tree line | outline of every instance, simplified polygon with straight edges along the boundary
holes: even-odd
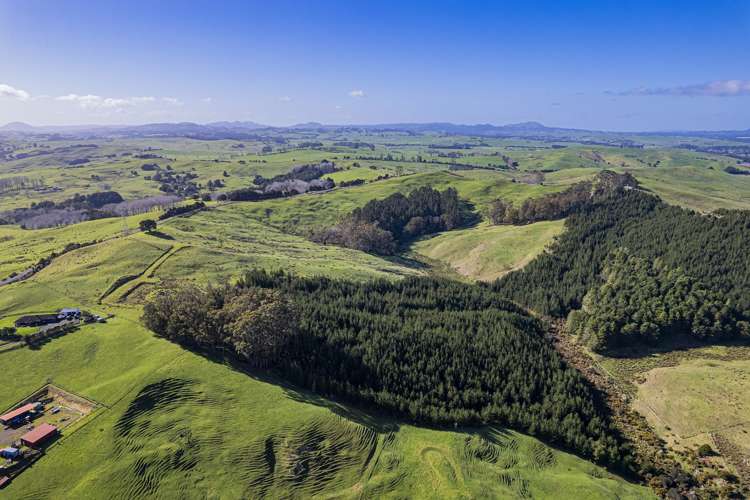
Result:
[[[0,179],[0,192],[16,191],[29,188],[34,189],[42,187],[43,183],[41,179],[31,178],[23,176],[14,176]]]
[[[180,201],[180,197],[172,195],[162,195],[132,200],[124,200],[120,194],[114,191],[106,191],[87,194],[77,194],[72,197],[60,202],[49,200],[34,202],[27,208],[18,208],[0,213],[0,224],[18,224],[25,229],[36,229],[63,226],[85,221],[104,218],[131,215],[148,212],[156,208],[170,207]]]
[[[282,273],[250,271],[234,286],[201,290],[191,285],[157,294],[144,308],[144,323],[159,335],[195,348],[228,352],[257,366],[272,368],[287,379],[322,394],[385,409],[421,422],[446,425],[492,423],[514,427],[607,465],[629,464],[629,453],[611,424],[605,406],[585,379],[565,362],[545,338],[544,325],[488,287],[427,278],[410,278],[395,283],[382,280],[360,283],[322,278],[302,278]]]

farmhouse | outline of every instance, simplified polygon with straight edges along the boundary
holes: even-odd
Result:
[[[5,414],[0,416],[0,423],[7,425],[12,425],[22,423],[26,416],[41,409],[42,404],[37,402],[35,403],[28,403]]]
[[[38,315],[28,315],[19,317],[15,322],[15,326],[18,328],[23,327],[30,327],[41,326],[58,322],[59,319],[57,314],[42,314]]]
[[[25,445],[31,447],[37,447],[56,435],[57,435],[58,431],[57,427],[47,423],[43,423],[31,431],[25,434],[21,438],[21,442]]]

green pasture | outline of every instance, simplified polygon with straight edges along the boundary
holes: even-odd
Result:
[[[546,246],[563,230],[564,220],[540,222],[524,226],[495,226],[484,224],[474,228],[445,232],[433,237],[420,240],[411,246],[414,251],[431,259],[446,263],[461,275],[483,281],[491,281],[515,269],[522,267],[543,251]]]

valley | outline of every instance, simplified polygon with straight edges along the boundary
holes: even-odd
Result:
[[[13,134],[3,140],[8,152],[0,165],[0,180],[23,176],[39,181],[0,196],[0,217],[21,217],[0,225],[0,278],[35,269],[28,277],[0,286],[0,328],[13,328],[18,317],[76,307],[107,319],[105,323],[87,324],[35,347],[0,336],[0,360],[4,366],[23,367],[22,374],[0,391],[0,409],[9,409],[47,383],[97,403],[95,409],[45,450],[32,467],[15,477],[2,493],[10,498],[298,497],[390,498],[650,498],[675,488],[720,491],[745,488],[748,447],[742,395],[748,391],[746,347],[702,346],[641,356],[589,352],[591,363],[625,388],[633,411],[640,413],[685,471],[701,478],[698,483],[656,485],[669,474],[658,462],[646,468],[637,454],[628,462],[606,464],[598,451],[577,449],[573,437],[518,419],[514,426],[499,412],[463,417],[475,408],[469,398],[453,402],[448,380],[441,401],[455,410],[449,419],[428,417],[419,406],[429,397],[390,384],[394,397],[416,398],[409,403],[373,404],[388,398],[364,391],[366,403],[352,392],[291,380],[286,369],[258,367],[225,349],[198,349],[156,334],[144,325],[144,308],[172,286],[241,287],[246,272],[263,270],[354,287],[377,283],[458,283],[479,300],[512,299],[516,325],[562,317],[550,297],[538,298],[550,286],[534,261],[560,255],[560,240],[575,233],[583,216],[633,197],[616,190],[598,199],[551,212],[533,223],[493,224],[489,214],[498,198],[515,207],[574,189],[582,182],[600,187],[603,171],[630,175],[639,183],[638,194],[703,213],[724,209],[750,210],[750,179],[722,171],[733,158],[674,148],[683,138],[633,148],[524,137],[502,138],[391,131],[270,129],[264,140],[88,138],[85,143]],[[453,189],[461,203],[459,223],[446,227],[446,208],[423,213],[425,227],[394,240],[394,252],[363,251],[351,243],[316,243],[315,234],[348,220],[384,228],[388,205],[364,219],[368,203],[397,203],[422,188],[427,198]],[[332,188],[248,201],[232,199],[239,190],[258,190],[253,180],[288,174],[301,165],[319,165],[333,163]],[[45,200],[55,203],[41,210],[81,210],[82,220],[28,229],[18,211]],[[61,206],[66,200],[102,192],[117,192],[129,208]],[[364,354],[369,347],[355,343],[345,350],[358,370],[379,370]],[[580,398],[607,419],[609,414],[583,380]],[[197,193],[152,205],[137,202],[194,187]],[[690,454],[707,442],[718,455],[697,466]],[[526,272],[535,273],[533,290],[505,293]],[[529,394],[529,416],[551,400],[537,397],[539,383]],[[199,201],[206,207],[162,218],[168,209]],[[425,318],[413,327],[448,335]],[[190,181],[153,182],[153,172],[171,172],[170,178]],[[337,338],[316,337],[328,347],[343,343],[345,327]],[[725,293],[741,293],[744,280],[731,268],[737,286]],[[468,307],[453,315],[472,326]],[[488,349],[498,339],[492,334],[479,344]],[[388,375],[373,379],[384,392]],[[145,220],[154,220],[156,229],[140,230]],[[297,296],[277,283],[278,293]],[[382,353],[393,352],[385,336]],[[311,315],[323,322],[323,309]],[[411,305],[393,317],[404,318]],[[21,337],[36,330],[17,329]],[[419,361],[427,373],[430,359]],[[575,292],[571,305],[584,299]],[[553,348],[551,366],[559,365]]]

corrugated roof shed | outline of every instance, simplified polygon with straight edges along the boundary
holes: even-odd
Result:
[[[16,417],[21,416],[29,412],[34,409],[35,405],[34,403],[29,403],[7,413],[1,416],[0,417],[0,422],[6,423],[12,420]]]
[[[47,423],[43,423],[31,431],[21,437],[21,441],[28,446],[35,446],[45,441],[57,433],[57,427]]]
[[[15,327],[32,326],[38,326],[40,325],[54,323],[58,321],[58,314],[41,314],[39,315],[28,315],[20,317],[15,320]]]

